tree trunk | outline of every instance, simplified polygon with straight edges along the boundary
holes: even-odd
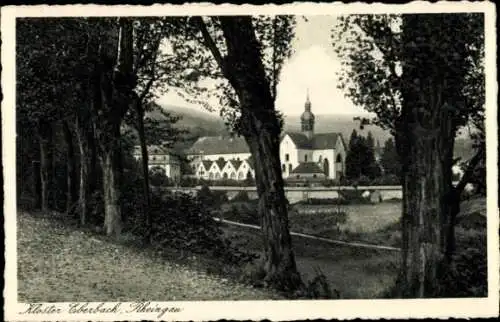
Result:
[[[404,102],[396,141],[398,152],[402,161],[403,210],[402,219],[402,233],[403,241],[401,281],[401,295],[405,297],[418,298],[440,296],[440,280],[447,272],[451,258],[450,249],[454,249],[455,219],[459,204],[459,200],[452,187],[452,175],[453,149],[456,130],[452,116],[446,102],[446,79],[419,75],[423,70],[414,71],[417,76],[416,86],[406,88],[403,94]],[[407,74],[412,75],[411,69]]]
[[[119,175],[117,158],[119,158],[119,154],[116,149],[111,149],[102,153],[101,161],[103,176],[103,192],[105,212],[105,217],[104,228],[108,236],[113,236],[118,237],[121,233],[122,225],[120,195]]]
[[[91,90],[92,96],[92,115],[96,128],[96,141],[98,142],[103,181],[104,210],[105,214],[104,227],[107,235],[113,235],[117,237],[121,232],[122,226],[122,219],[120,191],[120,169],[121,165],[120,136],[120,127],[122,120],[132,101],[133,89],[137,82],[137,77],[132,73],[133,53],[133,34],[132,19],[125,17],[118,18],[119,27],[118,48],[113,45],[105,46],[112,42],[114,30],[110,30],[107,38],[99,38],[94,49],[98,51],[99,59],[95,66]]]
[[[144,202],[144,213],[146,220],[146,226],[147,232],[145,238],[146,242],[152,243],[153,230],[152,224],[151,203],[149,176],[148,155],[146,139],[145,135],[144,122],[144,109],[140,102],[136,102],[136,108],[138,117],[137,124],[141,148],[142,160],[143,179]]]
[[[67,169],[67,189],[66,193],[67,197],[66,202],[66,212],[72,212],[73,209],[78,199],[77,192],[78,188],[77,183],[77,171],[75,154],[73,140],[73,136],[71,132],[69,124],[65,121],[63,125],[64,132],[67,148],[67,161],[66,165]]]
[[[430,139],[421,135],[414,135],[408,157],[410,161],[409,168],[403,175],[403,215],[402,219],[403,233],[403,269],[405,290],[403,296],[420,298],[434,296],[439,287],[439,279],[444,268],[447,237],[449,233],[454,234],[453,223],[449,221],[449,212],[446,198],[449,194],[450,190],[445,182],[445,166],[441,160],[443,156],[438,139]]]
[[[76,136],[78,144],[80,157],[80,164],[79,187],[78,204],[79,222],[81,226],[85,226],[87,222],[87,215],[88,211],[87,207],[90,189],[89,170],[89,151],[87,139],[87,133],[83,125],[79,119],[77,119],[76,132]]]
[[[279,158],[280,126],[275,110],[269,82],[266,77],[260,54],[260,49],[250,17],[220,17],[221,25],[228,50],[227,56],[223,59],[217,54],[218,59],[224,74],[238,95],[242,115],[240,121],[241,132],[245,138],[252,154],[255,170],[255,178],[259,200],[258,210],[261,219],[264,244],[264,267],[266,274],[265,281],[270,285],[282,290],[293,291],[303,286],[301,278],[296,266],[288,223],[288,202],[284,193],[284,185]],[[205,39],[209,39],[205,32]]]
[[[292,291],[297,289],[303,284],[296,266],[289,229],[288,216],[288,202],[285,196],[279,158],[279,140],[267,131],[263,131],[258,134],[246,137],[254,160],[255,178],[259,199],[258,210],[261,224],[264,247],[264,269],[266,273],[265,282],[281,290]]]
[[[41,133],[39,136],[40,158],[40,167],[39,165],[40,173],[39,175],[40,179],[40,209],[43,213],[49,209],[49,194],[50,180],[49,171],[51,164],[50,145],[49,143],[50,141],[47,137],[46,133]],[[43,132],[49,129],[42,129]],[[47,126],[50,127],[50,125]]]

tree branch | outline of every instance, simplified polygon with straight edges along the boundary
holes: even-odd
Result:
[[[222,71],[224,72],[225,67],[224,64],[224,59],[222,55],[215,42],[209,33],[205,23],[202,18],[201,16],[196,16],[191,18],[193,22],[197,25],[201,32],[204,40],[205,45],[209,48],[218,64]]]
[[[461,194],[465,188],[465,187],[471,180],[474,174],[474,171],[479,163],[483,160],[484,156],[484,147],[480,147],[476,154],[474,156],[470,161],[460,181],[455,187],[454,189],[457,194]]]

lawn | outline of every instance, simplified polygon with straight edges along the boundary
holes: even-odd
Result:
[[[326,276],[331,289],[336,289],[344,299],[361,299],[378,298],[393,282],[396,276],[400,256],[400,252],[368,249],[327,244],[328,243],[293,236],[292,240],[298,268],[304,281],[308,281],[314,278],[318,269]],[[224,230],[227,236],[236,244],[249,250],[260,251],[262,246],[261,231],[225,225]]]
[[[161,255],[141,248],[135,247],[128,241],[112,242],[104,237],[63,226],[60,222],[20,212],[17,219],[18,227],[18,301],[23,302],[104,301],[128,301],[151,300],[159,301],[182,300],[243,300],[276,299],[282,298],[271,290],[256,289],[216,274],[207,273],[207,268],[213,268],[217,262],[200,256],[183,258],[174,250],[165,250]]]
[[[393,229],[401,216],[401,203],[390,202],[376,204],[346,205],[339,206],[335,205],[295,205],[289,212],[290,231],[318,236],[326,238],[365,242],[393,246],[399,246],[399,233]],[[225,219],[255,225],[259,225],[256,212],[256,205],[254,201],[248,202],[233,202],[222,205],[219,216]]]

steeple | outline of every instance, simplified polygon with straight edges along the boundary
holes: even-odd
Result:
[[[313,137],[314,133],[314,127],[315,117],[313,113],[311,111],[311,104],[309,94],[309,89],[307,89],[307,92],[305,106],[305,110],[301,116],[301,124],[302,132],[310,139]]]

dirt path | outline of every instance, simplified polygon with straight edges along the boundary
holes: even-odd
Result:
[[[159,301],[182,300],[242,300],[275,299],[280,297],[271,291],[256,289],[221,277],[210,275],[198,269],[194,258],[192,265],[184,265],[149,255],[146,252],[98,238],[88,233],[67,228],[56,222],[22,213],[18,213],[18,302],[114,301],[128,301],[151,300]]]

